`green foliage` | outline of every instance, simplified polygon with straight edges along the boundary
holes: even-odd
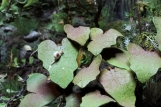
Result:
[[[31,31],[36,29],[38,25],[38,22],[34,19],[30,19],[21,17],[17,17],[13,23],[13,24],[18,30],[17,29],[17,34],[21,35],[25,35],[29,33]]]
[[[7,77],[6,81],[5,78],[3,81],[2,78],[0,82],[1,86],[1,89],[0,90],[2,94],[3,92],[4,96],[9,97],[11,93],[12,94],[15,94],[15,91],[17,93],[20,88],[20,87],[22,84],[22,83],[18,81],[13,78],[11,82],[9,77],[8,79]],[[8,90],[11,90],[11,92],[10,94]]]
[[[85,54],[84,53],[80,61],[81,63],[81,65],[89,65],[91,63],[92,57],[93,55],[88,51],[86,51]]]
[[[0,8],[1,11],[6,8],[9,4],[9,1],[11,0],[2,0],[2,2]]]
[[[28,7],[40,1],[38,0],[27,0],[27,2],[24,6],[24,7]]]
[[[158,45],[155,38],[156,38],[156,34],[152,32],[143,32],[140,34],[135,38],[134,38],[132,42],[139,45],[145,49],[146,50],[154,50],[158,48],[158,46],[156,45]]]
[[[17,75],[12,75],[14,76],[10,75],[6,75],[8,74],[4,75],[5,76],[1,77],[0,82],[0,93],[2,93],[0,100],[0,103],[3,103],[1,102],[5,103],[9,101],[10,100],[10,96],[12,96],[18,93],[18,92],[21,88],[22,84],[22,79],[18,79],[21,77]],[[16,98],[12,100],[18,100]]]
[[[57,32],[63,32],[64,23],[67,21],[67,14],[65,13],[61,13],[63,12],[55,14],[52,16],[52,22],[49,27],[49,29],[50,29]]]
[[[109,7],[108,9],[108,5],[105,5],[102,10],[101,13],[102,16],[100,21],[98,22],[101,29],[106,30],[105,28],[107,27],[107,22],[111,20],[112,15],[110,9]]]

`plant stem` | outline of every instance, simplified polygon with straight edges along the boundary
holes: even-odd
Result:
[[[138,5],[137,13],[138,17],[136,18],[138,18],[138,22],[139,32],[141,35],[141,29],[140,16],[140,6]]]
[[[12,2],[12,0],[9,1],[9,7],[8,5],[7,12],[8,12],[11,6]]]

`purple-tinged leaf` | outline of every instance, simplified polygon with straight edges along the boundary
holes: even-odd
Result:
[[[47,83],[47,77],[45,75],[36,73],[35,74],[31,74],[27,81],[27,90],[32,93],[26,95],[22,101],[21,102],[19,106],[20,107],[41,107],[49,103],[54,100],[54,99],[60,95],[61,94],[57,91],[56,86],[54,83]]]
[[[84,46],[86,42],[89,38],[90,28],[88,27],[79,26],[78,28],[74,28],[72,25],[68,24],[67,23],[64,27],[64,31],[67,33],[67,37],[72,40],[78,43],[82,46]]]

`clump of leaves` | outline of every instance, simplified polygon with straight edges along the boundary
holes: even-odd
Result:
[[[17,34],[22,35],[28,34],[29,32],[36,29],[38,25],[38,22],[34,19],[30,19],[22,17],[17,17],[13,23],[13,24],[17,29]]]
[[[101,73],[99,69],[102,60],[101,51],[105,48],[110,48],[111,46],[116,44],[116,39],[118,36],[122,36],[122,34],[117,31],[113,29],[108,30],[108,31],[103,34],[102,30],[97,28],[93,29],[90,31],[89,27],[85,27],[81,26],[82,27],[75,28],[71,25],[68,24],[64,26],[64,29],[68,36],[67,37],[69,38],[64,38],[62,42],[62,46],[58,46],[53,42],[49,40],[44,41],[39,45],[38,52],[38,57],[43,61],[43,65],[50,73],[50,77],[53,82],[57,84],[64,89],[72,82],[76,85],[82,88],[86,87],[91,81],[95,80],[98,75],[101,74],[99,78],[100,84],[102,84],[108,93],[112,92],[111,93],[110,95],[116,99],[114,100],[110,98],[111,97],[101,95],[97,92],[90,94],[92,95],[97,98],[97,97],[101,96],[103,100],[99,101],[97,106],[107,103],[111,101],[116,101],[120,104],[124,106],[129,106],[134,107],[135,101],[136,99],[134,94],[135,86],[136,85],[129,67],[127,71],[125,66],[125,70],[119,69],[120,68],[112,69],[106,74],[106,69],[105,71]],[[81,69],[75,77],[73,79],[73,74],[79,64],[76,60],[78,55],[79,58],[77,47],[76,49],[72,44],[73,43],[67,39],[71,39],[76,42],[81,46],[85,45],[86,49],[87,49],[88,46],[88,52],[89,51],[94,55],[94,59],[92,59],[91,63],[89,66],[82,68]],[[86,106],[90,106],[91,104],[89,100],[88,98],[88,94],[83,98],[87,98],[88,100],[83,100],[83,101],[80,106],[82,107]],[[54,60],[54,56],[55,52],[59,52],[61,51],[64,53],[60,56],[59,60]],[[117,86],[121,87],[117,90],[108,90],[108,88],[106,85],[112,87],[108,87],[113,89]],[[92,41],[89,43],[87,42],[89,37]],[[111,83],[112,81],[116,81],[116,83],[112,84]],[[110,78],[111,76],[109,75],[114,75],[114,78]],[[118,96],[122,96],[121,100]],[[109,77],[108,81],[104,78],[108,78]],[[85,39],[81,39],[85,37],[87,38]],[[109,99],[106,102],[105,99]],[[86,46],[85,43],[87,43],[87,47]],[[84,59],[82,55],[82,60]],[[108,83],[108,85],[106,84],[104,83]],[[103,44],[99,44],[102,43],[103,41]],[[127,94],[124,93],[127,92]],[[123,73],[120,72],[125,72]],[[115,84],[117,83],[118,85]],[[126,88],[129,87],[128,89]]]
[[[100,106],[106,104],[110,102],[116,102],[122,106],[127,107],[135,107],[136,98],[135,94],[136,82],[133,75],[135,73],[138,80],[143,83],[150,79],[154,75],[155,75],[157,71],[161,66],[161,58],[156,52],[146,51],[138,45],[130,42],[127,46],[127,50],[120,49],[115,46],[116,50],[118,50],[123,53],[118,53],[113,57],[107,60],[105,57],[110,55],[111,51],[104,56],[102,53],[103,50],[108,48],[110,49],[114,45],[116,45],[116,40],[118,36],[123,36],[121,33],[114,29],[110,29],[104,33],[101,29],[95,28],[89,29],[89,27],[85,27],[81,26],[75,29],[72,25],[67,24],[64,27],[65,32],[67,33],[67,37],[62,40],[61,46],[56,45],[52,40],[46,40],[39,44],[38,49],[38,58],[43,61],[43,66],[48,70],[50,74],[50,78],[53,83],[58,85],[65,90],[71,82],[75,85],[83,89],[87,86],[93,81],[98,81],[98,84],[104,86],[102,87],[110,96],[106,95],[102,95],[99,90],[85,94],[85,96],[78,96],[74,93],[68,96],[65,96],[66,101],[66,105],[72,105],[74,104],[79,107],[91,107]],[[90,61],[91,63],[87,66],[80,66],[81,61],[85,61],[83,54],[81,59],[78,52],[78,47],[85,49],[90,53],[92,57]],[[109,67],[108,69],[105,67],[101,69],[100,68],[102,61],[106,61],[109,65],[110,64],[115,68]],[[34,78],[30,79],[29,77],[30,84],[26,84],[29,86],[34,82],[35,77],[40,76],[39,74],[33,74]],[[26,98],[22,101],[21,106],[24,106],[24,101],[27,105],[29,103]],[[36,84],[29,88],[37,89],[44,86],[43,85],[38,88]],[[80,67],[78,71],[74,77],[74,71]],[[76,48],[73,44],[77,42],[79,46]],[[39,91],[37,92],[33,90],[28,90],[36,93],[36,97],[38,93],[39,95]],[[98,103],[90,103],[92,102],[96,102],[96,98]],[[39,101],[43,101],[40,98]],[[82,102],[79,100],[82,99]]]

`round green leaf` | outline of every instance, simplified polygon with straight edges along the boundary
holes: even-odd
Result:
[[[59,85],[60,87],[65,88],[67,87],[69,83],[73,80],[73,73],[76,68],[77,70],[78,65],[76,61],[76,59],[78,52],[76,49],[70,42],[67,38],[64,38],[62,41],[62,46],[57,46],[53,41],[49,40],[43,41],[43,42],[39,44],[38,49],[38,58],[43,61],[43,66],[49,71],[51,80]],[[54,55],[56,52],[60,52],[61,51],[63,53],[58,60],[55,60]]]
[[[78,65],[76,61],[77,56],[78,52],[74,47],[69,41],[66,37],[64,40],[63,38],[62,45],[63,55],[61,57],[58,62],[54,63],[51,67],[51,69],[49,69],[50,75],[51,80],[53,81],[63,88],[66,88],[68,85],[73,79],[73,72],[77,69]]]
[[[131,55],[129,60],[130,64],[130,68],[136,73],[137,77],[140,82],[144,82],[154,75],[158,70],[161,66],[161,59],[159,55],[155,52],[146,51],[140,47],[140,46],[133,43],[130,43],[128,46],[128,51],[130,54]]]
[[[135,103],[136,99],[134,92],[135,90],[136,84],[133,78],[132,72],[127,70],[125,70],[118,68],[113,69],[109,70],[105,69],[103,70],[99,80],[100,82],[103,86],[107,93],[108,93],[121,105],[125,107],[135,107]]]
[[[42,62],[43,60],[43,66],[47,69],[49,69],[50,66],[54,60],[54,52],[63,50],[61,48],[61,47],[56,45],[53,41],[49,40],[46,40],[42,42],[38,45],[38,57]]]

